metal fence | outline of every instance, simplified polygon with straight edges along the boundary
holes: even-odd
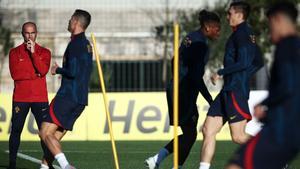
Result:
[[[103,61],[102,64],[107,91],[114,92],[127,92],[148,91],[163,91],[165,88],[165,83],[162,76],[163,60],[157,60],[155,61]],[[90,86],[91,91],[95,92],[100,90],[98,74],[96,64],[94,64],[94,68],[91,81]]]

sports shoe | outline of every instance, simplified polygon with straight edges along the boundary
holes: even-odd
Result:
[[[152,169],[158,169],[158,166],[155,161],[154,157],[149,157],[149,158],[144,161],[146,162],[144,162],[147,168]]]
[[[77,169],[75,167],[69,164],[63,169]]]

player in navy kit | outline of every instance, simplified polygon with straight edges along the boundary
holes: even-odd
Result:
[[[212,102],[212,98],[204,82],[203,77],[205,70],[205,66],[209,58],[208,38],[215,39],[219,36],[220,30],[220,20],[217,14],[203,10],[199,15],[199,19],[201,27],[199,30],[192,32],[185,37],[181,44],[179,51],[179,125],[183,133],[183,134],[179,136],[179,168],[181,168],[185,161],[197,137],[197,131],[196,127],[199,116],[196,103],[199,91],[209,104]],[[172,140],[154,156],[148,158],[145,162],[149,169],[158,168],[160,164],[169,154],[173,153],[173,140]],[[167,87],[167,97],[170,121],[170,125],[173,125],[173,80],[171,80]]]
[[[241,144],[247,141],[250,137],[245,131],[246,124],[252,118],[248,106],[249,90],[249,81],[252,76],[263,64],[259,64],[262,57],[259,48],[256,43],[254,34],[251,28],[246,22],[250,12],[250,5],[243,1],[232,2],[228,11],[227,17],[229,24],[232,28],[233,32],[227,41],[225,49],[224,62],[224,68],[219,70],[212,78],[213,84],[221,76],[223,76],[224,84],[222,89],[211,105],[204,123],[202,131],[203,133],[203,142],[201,151],[200,164],[199,169],[209,169],[214,154],[216,141],[216,136],[226,122],[228,122],[230,128],[232,140],[236,143]]]
[[[56,62],[51,68],[51,72],[53,75],[58,74],[62,75],[62,80],[61,85],[55,97],[52,101],[50,105],[49,115],[44,120],[46,121],[42,123],[42,128],[40,132],[40,137],[41,137],[60,165],[62,169],[73,169],[74,167],[70,165],[65,156],[62,152],[60,142],[59,142],[66,132],[72,130],[76,120],[83,111],[88,102],[88,86],[92,69],[92,48],[88,40],[85,35],[85,31],[89,24],[91,19],[90,14],[86,11],[80,10],[76,10],[70,19],[68,29],[71,34],[71,40],[68,45],[63,58],[63,66],[59,68]]]
[[[297,31],[296,25],[297,21],[298,11],[295,4],[288,2],[281,2],[273,5],[266,14],[269,20],[270,34],[273,42],[276,46],[273,65],[271,73],[271,80],[269,86],[269,95],[267,99],[255,107],[255,113],[254,115],[260,119],[264,119],[265,124],[261,132],[255,137],[250,140],[236,152],[228,164],[227,169],[281,169],[296,156],[300,148],[300,136],[299,132],[300,128],[300,88],[300,38]]]

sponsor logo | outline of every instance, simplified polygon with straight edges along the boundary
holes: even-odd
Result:
[[[252,43],[256,43],[256,36],[254,35],[250,35],[250,39]]]
[[[236,115],[232,116],[231,115],[230,120],[232,120],[236,118]]]

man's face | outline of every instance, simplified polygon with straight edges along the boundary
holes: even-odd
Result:
[[[77,20],[73,15],[69,21],[68,27],[68,31],[72,33],[75,29],[75,28],[77,21]]]
[[[234,27],[240,24],[243,20],[243,15],[242,13],[237,11],[232,7],[231,6],[227,13],[227,18],[228,22],[231,27]]]
[[[221,27],[219,23],[213,23],[208,26],[209,27],[208,30],[208,38],[212,40],[216,40],[220,35]]]
[[[32,24],[26,24],[23,29],[22,32],[23,37],[25,42],[29,41],[29,39],[33,41],[34,42],[36,41],[37,33],[36,27]]]
[[[271,40],[273,43],[277,43],[280,39],[280,27],[282,19],[279,15],[273,15],[275,16],[271,16],[269,19],[269,23],[268,21],[269,25],[270,35]]]

